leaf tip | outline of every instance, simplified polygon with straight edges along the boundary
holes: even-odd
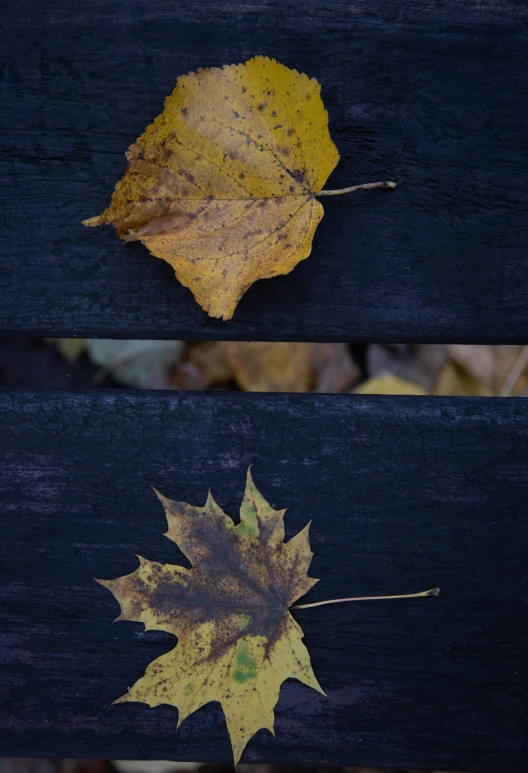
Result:
[[[104,218],[103,214],[98,216],[92,217],[81,221],[84,226],[91,227],[95,227],[103,224],[104,222]]]
[[[158,491],[155,487],[151,486],[152,489],[158,498],[165,510],[166,511],[167,511],[170,505],[172,500],[166,497]],[[166,512],[167,517],[168,517],[168,513]]]
[[[93,577],[92,579],[97,583],[106,588],[109,589],[112,582],[111,580],[106,580]]]

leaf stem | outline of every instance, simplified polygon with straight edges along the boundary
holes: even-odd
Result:
[[[392,181],[378,181],[380,182],[367,183],[341,189],[329,190],[322,190],[315,194],[317,197],[322,196],[339,195],[354,192],[359,190],[363,190],[377,188],[386,188],[393,189],[396,187],[396,183]]]
[[[333,599],[307,604],[295,605],[290,609],[303,609],[315,607],[323,605],[338,603],[357,601],[385,600],[390,599],[415,598],[433,596],[438,596],[440,592],[440,588],[436,587],[425,591],[417,593],[396,595],[353,597],[340,599]]]

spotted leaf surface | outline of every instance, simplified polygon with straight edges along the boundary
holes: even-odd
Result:
[[[319,82],[260,55],[243,64],[206,69],[179,78],[174,92],[166,99],[164,111],[127,152],[128,165],[122,180],[118,182],[109,207],[102,215],[83,221],[87,225],[113,224],[124,241],[139,239],[154,255],[172,264],[179,282],[190,289],[198,303],[210,316],[230,319],[240,298],[256,280],[287,273],[310,254],[314,232],[323,215],[323,207],[315,197],[340,158],[328,131],[328,116],[321,99]]]
[[[282,682],[288,678],[295,678],[322,692],[313,672],[308,652],[302,641],[303,632],[287,609],[318,581],[307,576],[312,554],[306,527],[288,542],[284,542],[284,510],[274,511],[257,490],[249,471],[238,525],[217,505],[210,494],[203,508],[170,500],[158,494],[165,509],[168,525],[166,536],[175,542],[190,561],[192,568],[158,563],[139,557],[139,568],[130,574],[113,580],[97,580],[114,594],[122,609],[118,619],[142,622],[147,630],[160,629],[178,636],[176,648],[149,664],[145,674],[116,703],[139,701],[152,706],[170,704],[178,708],[178,725],[194,711],[210,701],[220,702],[225,715],[236,764],[250,738],[262,727],[273,732],[274,712]]]

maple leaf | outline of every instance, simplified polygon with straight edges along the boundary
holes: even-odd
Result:
[[[340,158],[328,130],[328,116],[321,99],[319,82],[268,58],[258,56],[242,64],[206,69],[179,78],[174,92],[165,100],[165,109],[127,152],[128,165],[122,180],[118,182],[109,207],[100,216],[83,221],[89,227],[111,222],[125,241],[140,240],[152,254],[170,263],[180,283],[191,290],[196,300],[210,316],[230,319],[240,298],[256,280],[286,274],[310,254],[314,232],[325,211],[315,196],[338,192],[320,190]],[[394,187],[394,183],[372,183],[339,191],[344,192],[366,187]]]
[[[283,510],[275,511],[257,491],[249,470],[238,525],[216,504],[210,493],[203,508],[167,499],[157,492],[165,509],[168,525],[166,536],[175,542],[192,564],[192,568],[158,563],[139,557],[140,567],[130,574],[113,580],[96,580],[112,592],[122,608],[118,619],[143,622],[146,630],[159,629],[175,634],[179,640],[176,648],[150,663],[144,676],[115,703],[138,701],[151,705],[170,704],[178,708],[178,725],[194,711],[210,701],[219,701],[224,711],[236,765],[249,739],[262,727],[273,733],[274,711],[282,681],[293,677],[324,694],[313,672],[308,652],[302,641],[303,631],[287,609],[318,581],[306,575],[313,555],[309,547],[308,525],[288,542],[284,542]]]

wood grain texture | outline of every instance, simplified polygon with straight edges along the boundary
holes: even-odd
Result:
[[[0,75],[4,107],[1,115],[3,256],[0,271],[0,331],[17,334],[287,340],[528,342],[527,306],[528,178],[526,91],[527,77],[528,7],[514,0],[433,0],[327,0],[280,0],[193,0],[111,0],[20,0],[3,8],[4,50]],[[324,200],[326,215],[316,235],[312,255],[289,275],[253,285],[230,323],[209,319],[174,278],[171,267],[150,256],[140,244],[121,244],[111,228],[86,230],[79,221],[103,211],[125,167],[125,150],[161,110],[179,75],[199,67],[241,62],[257,54],[269,55],[320,80],[332,134],[343,157],[327,188],[391,177],[398,182],[397,190],[368,192]]]
[[[276,713],[276,740],[263,730],[248,745],[243,762],[344,764],[479,771],[527,771],[525,705],[526,697],[527,599],[528,403],[518,400],[304,396],[150,394],[115,392],[69,394],[5,392],[0,395],[3,434],[0,491],[2,540],[0,754],[230,761],[230,747],[220,707],[212,703],[187,719],[177,733],[175,708],[110,704],[142,675],[149,662],[175,645],[173,636],[126,622],[111,624],[119,609],[111,594],[91,579],[121,576],[137,567],[136,553],[161,562],[181,562],[181,553],[164,536],[165,514],[150,486],[173,498],[203,505],[209,486],[220,505],[236,518],[250,462],[256,484],[274,508],[287,507],[286,527],[289,538],[311,519],[312,575],[322,579],[304,600],[424,590],[437,584],[443,590],[438,598],[328,606],[297,611],[316,674],[328,698],[292,680],[284,684]]]

